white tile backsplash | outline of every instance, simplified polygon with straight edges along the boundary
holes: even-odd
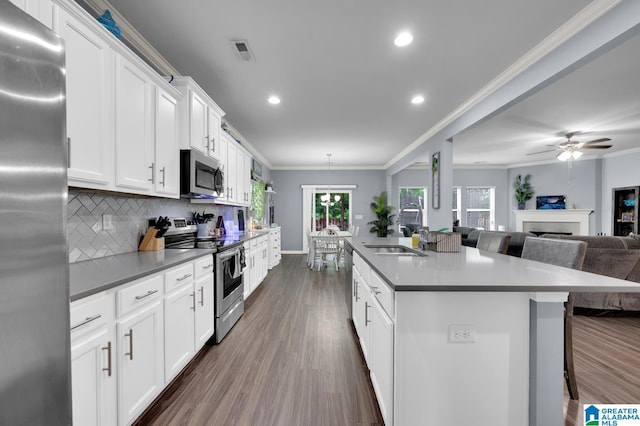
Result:
[[[229,206],[215,205],[193,205],[187,200],[180,200],[138,197],[123,195],[108,195],[70,190],[68,200],[68,227],[69,259],[70,263],[136,251],[140,240],[146,231],[148,220],[159,216],[180,217],[191,217],[195,211],[222,215],[226,221],[233,220],[237,213],[237,208]],[[112,214],[113,230],[105,231],[102,227],[102,214]]]

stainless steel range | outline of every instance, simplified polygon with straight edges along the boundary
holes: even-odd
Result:
[[[189,219],[183,218],[170,218],[171,225],[164,236],[166,249],[194,248],[209,249],[214,249],[215,273],[215,330],[213,341],[219,343],[243,314],[244,310],[244,300],[243,295],[244,291],[243,270],[245,263],[243,241],[240,236],[229,236],[225,238],[197,237],[197,225]]]

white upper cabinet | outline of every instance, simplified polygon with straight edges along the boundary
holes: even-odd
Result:
[[[114,65],[114,53],[107,42],[92,26],[85,23],[75,11],[58,7],[54,29],[66,42],[66,66],[68,158],[69,162],[68,177],[70,185],[98,189],[112,189],[114,168],[113,109]]]
[[[116,186],[125,190],[134,190],[134,192],[150,192],[153,188],[155,177],[154,144],[153,137],[153,113],[151,105],[154,88],[147,74],[122,56],[117,56],[116,77]]]
[[[53,2],[50,0],[11,0],[9,1],[39,21],[46,26],[51,29],[53,28]]]
[[[160,88],[156,88],[155,119],[155,180],[155,192],[173,198],[179,198],[179,147],[177,121],[177,103],[176,98]]]
[[[179,130],[182,149],[195,149],[220,161],[219,142],[221,119],[225,113],[191,77],[175,77],[172,83],[182,94],[183,98],[179,105]]]
[[[179,197],[179,157],[177,104],[181,94],[86,12],[70,0],[55,0],[53,11],[54,30],[65,40],[67,73],[67,127],[69,154],[68,182],[69,186],[175,198]]]

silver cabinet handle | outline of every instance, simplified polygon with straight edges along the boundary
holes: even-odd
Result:
[[[360,299],[358,295],[358,281],[356,280],[354,280],[354,295],[356,302]]]
[[[108,376],[111,377],[112,373],[112,345],[111,341],[109,341],[106,347],[102,347],[102,350],[106,350],[107,352],[107,366],[106,368],[102,368],[102,371],[107,371]]]
[[[135,297],[136,300],[140,300],[145,298],[149,296],[158,292],[158,290],[148,290],[146,294],[142,295],[136,296]]]
[[[71,166],[71,139],[69,136],[67,139],[67,149],[68,163],[67,167],[70,168]]]
[[[202,285],[199,290],[200,292],[200,305],[203,306],[204,306],[204,288]]]
[[[166,175],[166,168],[164,165],[160,170],[160,171],[162,174],[162,181],[159,183],[161,183],[163,188],[165,187]]]
[[[213,268],[214,265],[213,264],[209,264],[209,265],[204,266],[201,268],[206,269]]]
[[[192,302],[192,306],[191,308],[194,312],[196,309],[196,294],[194,291],[192,294],[191,292]]]
[[[99,314],[97,315],[92,317],[88,317],[83,321],[71,327],[70,330],[73,330],[84,325],[93,321],[99,318],[101,318],[101,314]]]
[[[371,322],[368,318],[368,310],[370,306],[369,306],[367,302],[365,302],[365,326],[367,326],[367,324]]]
[[[186,274],[184,275],[180,278],[176,278],[177,281],[182,281],[192,276],[191,274]]]
[[[133,360],[133,330],[131,329],[129,329],[129,333],[127,333],[123,336],[128,337],[129,337],[129,352],[125,353],[125,356],[129,356],[129,360]]]
[[[210,150],[210,147],[209,136],[207,135],[205,136],[206,144],[206,148],[207,154]]]
[[[155,162],[154,164],[152,161],[151,166],[147,167],[151,169],[151,178],[147,180],[151,182],[151,183],[155,183]]]

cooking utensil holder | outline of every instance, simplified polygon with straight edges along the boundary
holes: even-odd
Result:
[[[149,227],[146,232],[145,236],[139,246],[139,251],[152,251],[163,250],[165,247],[164,237],[156,238],[157,234],[159,230],[153,227]]]

